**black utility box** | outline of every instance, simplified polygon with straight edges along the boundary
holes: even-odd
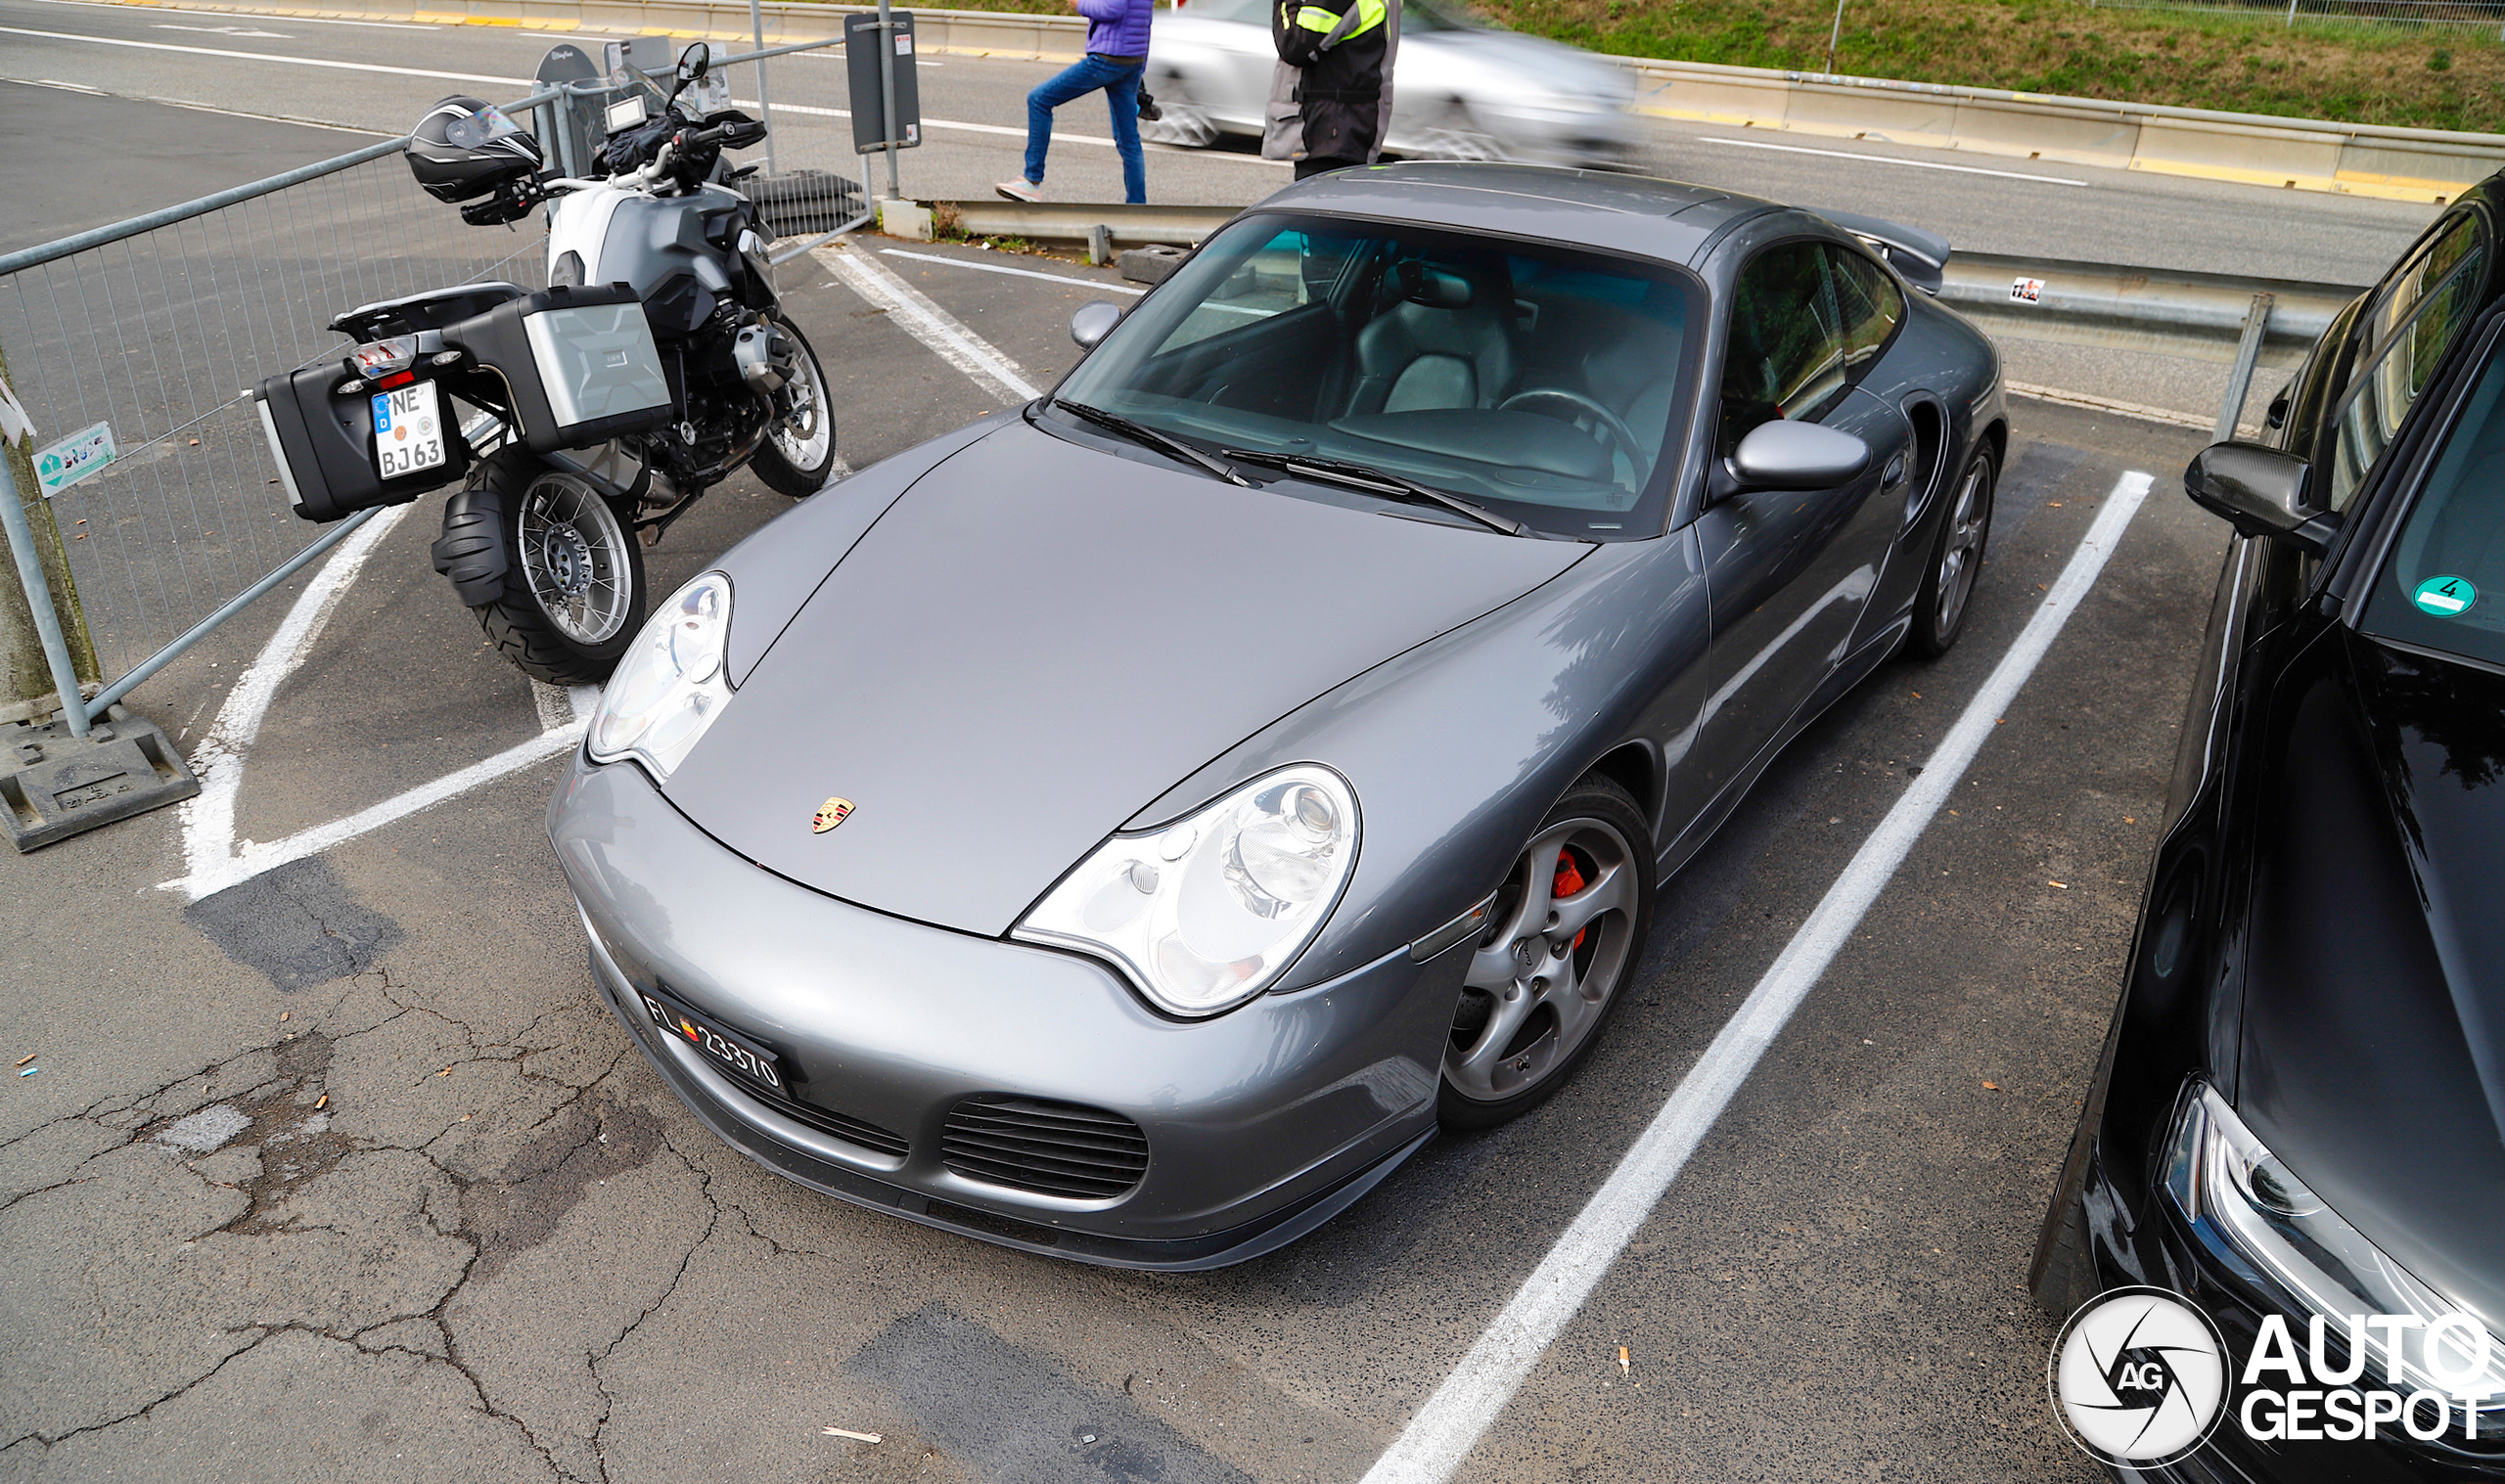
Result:
[[[360,509],[400,504],[464,477],[471,454],[456,426],[450,397],[423,369],[381,379],[393,386],[366,381],[335,358],[290,374],[264,379],[254,390],[255,406],[296,515],[318,522],[335,521]]]
[[[562,286],[523,295],[443,330],[443,339],[503,379],[523,446],[538,456],[659,427],[674,419],[674,403],[643,306],[628,285]]]

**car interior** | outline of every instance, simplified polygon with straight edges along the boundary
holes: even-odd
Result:
[[[1253,228],[1248,250],[1204,252],[1195,281],[1143,305],[1132,335],[1099,352],[1065,392],[1178,434],[1223,445],[1363,462],[1482,501],[1606,517],[1632,512],[1651,491],[1686,376],[1689,289],[1677,278],[1591,255],[1439,234],[1397,237]],[[1580,535],[1631,527],[1610,518],[1544,522],[1527,510],[1510,510],[1522,518]]]

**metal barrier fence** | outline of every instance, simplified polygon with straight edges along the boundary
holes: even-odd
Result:
[[[546,226],[538,213],[509,229],[474,227],[418,189],[400,157],[405,135],[181,205],[0,257],[0,354],[41,445],[86,430],[114,451],[88,474],[65,468],[35,470],[75,588],[53,605],[70,618],[69,650],[85,649],[75,629],[81,609],[99,679],[116,676],[85,705],[85,722],[362,522],[352,517],[305,543],[306,525],[292,512],[246,387],[346,348],[328,321],[353,306],[466,282],[499,280],[543,287]],[[778,171],[746,182],[771,235],[786,239],[777,262],[866,221],[846,113],[831,108],[734,100],[767,117]],[[580,140],[601,138],[607,83],[551,86],[506,107],[535,128],[551,160],[588,171]],[[767,58],[843,45],[834,37],[722,59],[762,87]]]
[[[2275,19],[2290,26],[2300,21],[2409,26],[2434,25],[2505,29],[2505,4],[2497,0],[2090,0],[2090,4],[2102,7],[2183,11]]]

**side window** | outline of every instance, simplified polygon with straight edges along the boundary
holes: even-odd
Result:
[[[1891,273],[1856,251],[1830,247],[1829,253],[1835,272],[1842,318],[1847,380],[1857,382],[1887,344],[1906,313],[1903,294]]]
[[[2324,489],[2328,510],[2345,510],[2434,374],[2436,367],[2476,312],[2489,255],[2488,236],[2479,215],[2463,211],[2380,288],[2362,314],[2349,373],[2330,424],[2332,444]]]
[[[1747,432],[1765,422],[1783,418],[1813,419],[1827,411],[1846,387],[1842,314],[1822,244],[1801,241],[1770,247],[1746,264],[1733,291],[1730,333],[1721,386],[1720,451],[1727,455]]]

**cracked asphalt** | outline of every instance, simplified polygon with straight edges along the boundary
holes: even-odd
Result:
[[[2052,1324],[2024,1298],[2025,1258],[2118,982],[2224,532],[2168,487],[2198,435],[2024,401],[1970,637],[1939,664],[1890,664],[1798,742],[1717,840],[1668,887],[1629,1003],[1577,1081],[1538,1113],[1489,1135],[1440,1141],[1313,1237],[1248,1266],[1196,1277],[1106,1273],[1010,1252],[818,1197],[743,1160],[677,1104],[602,1005],[540,823],[556,765],[544,762],[195,903],[156,885],[184,874],[180,810],[159,811],[0,865],[0,977],[11,1006],[0,1056],[35,1070],[0,1085],[0,1484],[27,1481],[1344,1481],[1360,1476],[1530,1270],[1791,934],[2013,637],[2125,469],[2161,479],[2103,578],[1857,937],[1460,1475],[1463,1480],[2093,1477],[2055,1427],[2040,1387]],[[237,834],[273,840],[490,755],[536,732],[532,697],[427,567],[432,506],[388,535],[247,754]],[[844,457],[862,466],[993,409],[983,392],[806,260],[784,287],[837,380]],[[1068,313],[1099,292],[1083,266],[1027,259],[1072,287],[881,257],[1044,382],[1069,365]],[[135,703],[187,739],[279,622],[295,584],[147,684]],[[786,504],[746,478],[719,489],[648,557],[657,591],[691,576]],[[119,101],[92,115],[137,139],[165,120]]]

